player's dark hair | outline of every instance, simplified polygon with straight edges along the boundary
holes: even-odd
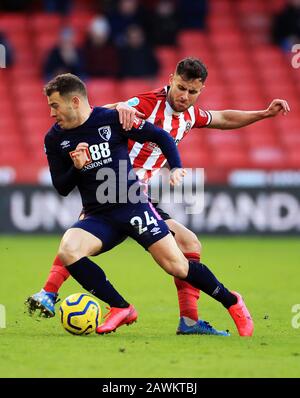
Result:
[[[70,73],[65,73],[67,74],[62,74],[58,75],[51,80],[46,84],[44,88],[44,93],[49,97],[52,93],[57,92],[62,96],[68,95],[73,93],[77,93],[83,95],[81,96],[87,97],[87,93],[86,86],[82,80],[77,76]]]
[[[180,76],[185,80],[200,79],[202,83],[206,80],[208,74],[206,66],[202,63],[199,59],[191,57],[189,57],[182,60],[177,64],[175,73]]]

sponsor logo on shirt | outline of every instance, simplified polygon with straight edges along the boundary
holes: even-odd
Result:
[[[128,105],[133,107],[137,106],[140,102],[138,98],[136,97],[132,97],[134,98],[129,99],[127,102]]]

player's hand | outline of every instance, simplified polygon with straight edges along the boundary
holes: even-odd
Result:
[[[182,168],[178,168],[172,171],[171,172],[170,181],[170,185],[173,186],[179,185],[182,182],[183,178],[187,173],[188,172],[184,169]]]
[[[80,170],[81,169],[82,169],[89,159],[88,158],[87,152],[86,152],[89,145],[88,143],[79,143],[76,148],[74,152],[72,154],[72,158],[74,165],[74,167]]]
[[[136,117],[144,118],[146,116],[133,107],[129,106],[128,104],[124,102],[120,102],[116,107],[117,112],[118,110],[119,116],[119,120],[124,130],[128,131],[129,130],[133,127],[133,125],[135,117]]]
[[[290,112],[290,108],[288,103],[286,100],[280,99],[274,99],[266,110],[266,117],[270,117],[278,115],[280,112],[284,115],[286,115]]]

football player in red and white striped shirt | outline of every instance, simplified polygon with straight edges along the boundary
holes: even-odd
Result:
[[[281,111],[285,116],[289,111],[289,104],[284,100],[274,99],[266,110],[256,111],[241,111],[235,110],[213,111],[205,111],[194,105],[203,89],[207,74],[206,68],[198,59],[187,58],[178,63],[174,74],[170,78],[170,85],[150,92],[141,94],[129,100],[127,104],[133,108],[131,115],[128,111],[128,106],[121,102],[115,107],[119,112],[121,122],[126,129],[130,128],[136,111],[143,113],[146,120],[164,129],[172,135],[177,144],[187,135],[192,128],[200,128],[237,129],[268,117],[277,116]],[[198,313],[197,302],[199,298],[199,291],[184,281],[174,278],[177,289],[180,311],[180,323],[178,329],[178,333],[200,334],[205,332],[205,324],[198,320]],[[165,164],[166,160],[159,149],[151,143],[140,144],[135,142],[129,142],[129,154],[133,165],[140,179],[146,182]],[[158,208],[158,211],[169,226],[170,230],[174,233],[177,244],[187,258],[200,261],[201,245],[196,235]],[[215,329],[208,329],[205,334],[215,334]]]
[[[241,111],[235,110],[213,111],[205,111],[194,105],[203,89],[207,74],[206,67],[196,58],[186,58],[177,64],[175,72],[170,78],[170,85],[147,93],[140,94],[124,103],[105,105],[109,108],[116,108],[119,113],[120,121],[126,131],[132,127],[136,116],[143,117],[148,121],[164,129],[172,135],[177,144],[188,134],[191,129],[205,127],[223,129],[233,129],[245,126],[268,117],[276,116],[281,112],[286,115],[289,111],[289,106],[285,100],[277,99],[273,100],[267,109],[259,111]],[[211,327],[207,322],[199,320],[197,303],[200,291],[184,281],[174,278],[177,290],[180,310],[180,322],[177,330],[178,334],[215,334],[226,335],[226,332],[218,331]],[[166,160],[160,150],[152,142],[142,144],[131,141],[128,148],[130,157],[140,179],[146,183],[153,175],[158,170],[165,164]],[[42,291],[30,297],[29,302],[31,306],[30,312],[41,308],[46,316],[55,316],[54,306],[59,288],[68,276],[68,272],[62,265],[60,259],[56,257],[45,285]],[[177,244],[187,259],[200,262],[201,245],[196,235],[171,217],[162,210],[156,207],[157,210],[174,234]],[[48,295],[52,305],[48,308],[40,305],[44,295]]]

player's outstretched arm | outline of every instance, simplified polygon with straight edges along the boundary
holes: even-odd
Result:
[[[251,111],[232,110],[214,111],[210,111],[212,118],[211,123],[207,126],[208,128],[227,129],[234,129],[246,126],[253,123],[263,119],[276,116],[281,113],[281,114],[286,115],[291,111],[289,105],[286,100],[280,99],[274,99],[270,104],[265,110]]]

